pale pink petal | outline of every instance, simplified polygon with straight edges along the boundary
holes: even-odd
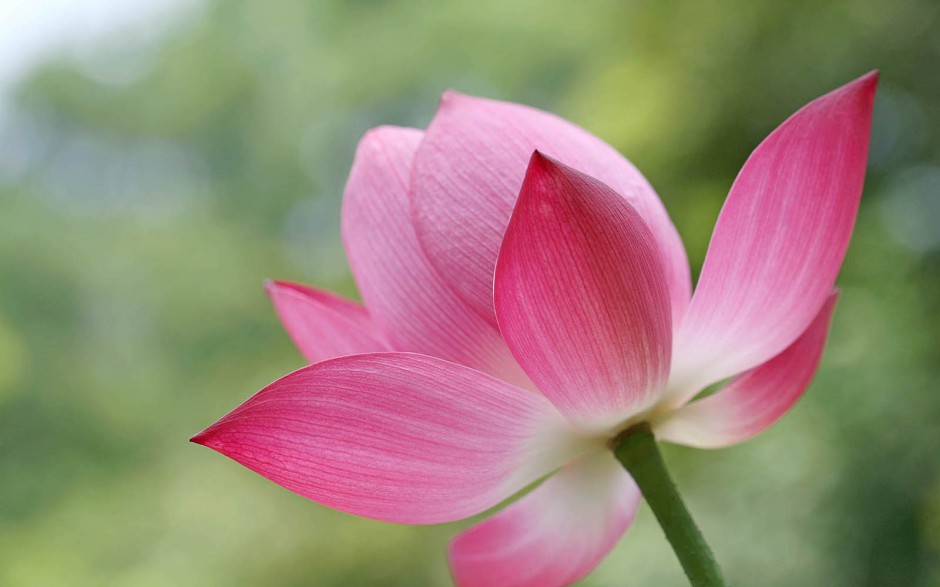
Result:
[[[812,380],[818,366],[824,348],[830,321],[837,297],[834,292],[804,333],[784,351],[767,362],[739,376],[717,393],[666,414],[662,420],[654,423],[656,436],[661,440],[703,448],[719,448],[747,440],[771,426],[796,403]]]
[[[576,438],[546,399],[468,368],[427,356],[403,353],[382,353],[342,357],[310,365],[271,384],[192,440],[218,451],[295,493],[342,511],[380,520],[418,524],[445,522],[471,516],[494,505],[587,450],[586,441]]]
[[[638,488],[610,452],[603,451],[570,464],[528,494],[499,513],[459,535],[452,543],[449,556],[457,587],[559,587],[573,583],[590,573],[613,548],[633,521],[640,497]]]
[[[692,303],[677,336],[669,394],[678,406],[705,386],[753,367],[773,357],[793,342],[815,317],[831,291],[852,232],[864,178],[877,73],[871,73],[808,104],[775,130],[751,155],[734,184],[718,220]]]
[[[535,152],[500,252],[495,279],[495,305],[503,335],[514,355],[536,385],[572,423],[591,430],[613,426],[654,402],[667,376],[671,345],[671,324],[669,299],[659,257],[650,231],[631,206],[602,183]]]
[[[523,387],[532,387],[512,357],[495,326],[472,310],[443,282],[427,260],[415,234],[407,188],[412,161],[422,137],[421,131],[406,128],[380,127],[369,132],[360,142],[344,195],[342,222],[342,233],[353,273],[373,320],[396,350],[417,352],[432,355],[473,367]]]
[[[603,182],[628,201],[648,225],[662,256],[676,322],[685,311],[691,292],[689,267],[681,240],[656,193],[638,170],[613,148],[583,129],[554,115],[521,105],[467,96],[449,91],[442,98],[439,110],[429,127],[415,160],[412,188],[419,237],[432,262],[453,287],[484,316],[493,317],[492,274],[502,237],[508,222],[532,152],[538,150]]]
[[[366,310],[357,304],[330,293],[289,282],[277,281],[266,283],[266,289],[285,328],[304,357],[311,363],[344,355],[391,350],[381,333],[376,330]]]

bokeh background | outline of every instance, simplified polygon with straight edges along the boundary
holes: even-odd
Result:
[[[448,585],[445,544],[466,522],[430,528],[398,526],[341,515],[290,493],[186,439],[267,383],[302,364],[261,291],[262,279],[276,276],[355,294],[338,236],[339,201],[357,138],[378,123],[426,126],[444,88],[528,103],[573,119],[613,144],[643,169],[664,200],[699,270],[720,205],[741,163],[763,137],[803,103],[875,67],[882,70],[868,180],[853,243],[839,280],[844,292],[822,368],[807,396],[777,427],[745,445],[714,453],[667,446],[667,459],[733,584],[767,586],[940,586],[940,10],[936,0],[756,1],[571,2],[481,0],[466,3],[362,0],[203,1],[9,0],[0,3],[0,585],[15,587],[81,586]],[[635,526],[583,586],[685,585],[681,570],[645,505]]]

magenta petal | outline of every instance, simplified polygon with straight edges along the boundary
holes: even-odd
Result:
[[[342,233],[354,276],[374,321],[396,350],[417,352],[439,357],[473,367],[524,387],[532,386],[512,357],[495,326],[472,310],[443,282],[427,260],[418,242],[413,224],[407,188],[413,158],[422,138],[421,131],[406,128],[380,127],[369,132],[360,142],[344,195]]]
[[[691,288],[688,262],[680,239],[656,193],[638,170],[613,148],[583,129],[554,115],[525,106],[446,92],[416,157],[412,181],[412,190],[419,237],[432,262],[452,287],[482,315],[493,318],[492,275],[499,248],[532,152],[538,150],[603,182],[627,200],[649,226],[663,259],[675,317],[681,317],[689,301]]]
[[[812,380],[818,366],[824,348],[830,321],[838,295],[833,293],[804,333],[784,351],[767,362],[739,376],[717,393],[667,414],[662,421],[655,424],[656,435],[661,440],[703,448],[719,448],[747,440],[771,426],[796,403]]]
[[[671,325],[669,297],[655,243],[643,220],[624,199],[596,180],[541,155],[534,153],[501,249],[495,277],[495,304],[500,326],[511,351],[537,386],[573,424],[593,429],[610,426],[651,405],[666,379],[671,350]]]
[[[418,524],[445,522],[468,517],[493,506],[588,449],[583,442],[572,434],[549,402],[539,395],[515,387],[471,369],[431,357],[398,352],[340,357],[302,368],[269,385],[192,440],[210,447],[297,494],[342,511],[380,520]]]
[[[632,480],[609,452],[605,451],[585,458],[564,468],[517,502],[458,536],[450,547],[450,561],[456,584],[460,587],[559,587],[570,584],[587,575],[614,547],[633,520],[641,494]]]
[[[700,279],[686,317],[677,335],[670,395],[674,395],[673,405],[679,405],[706,385],[751,368],[775,356],[796,339],[816,316],[832,289],[850,239],[864,178],[877,73],[871,73],[808,104],[775,130],[751,155],[734,183],[715,228]]]
[[[339,356],[390,350],[382,335],[376,330],[367,312],[362,306],[329,293],[300,285],[282,281],[266,283],[266,289],[286,329],[303,356],[311,363]]]

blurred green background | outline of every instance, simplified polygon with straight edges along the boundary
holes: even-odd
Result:
[[[743,160],[764,136],[802,104],[875,67],[882,70],[868,180],[854,240],[840,278],[843,295],[820,374],[804,400],[779,425],[745,445],[712,453],[667,446],[667,459],[733,584],[767,586],[940,586],[940,6],[935,0],[571,2],[484,0],[471,3],[359,0],[112,2],[41,0],[0,4],[1,66],[17,59],[35,27],[62,41],[4,77],[0,102],[0,586],[446,585],[445,544],[466,522],[436,527],[395,526],[340,514],[296,496],[187,439],[265,384],[302,363],[260,289],[264,277],[295,279],[355,295],[338,236],[340,195],[359,135],[375,124],[427,125],[443,88],[533,104],[573,119],[616,146],[644,171],[667,205],[698,269],[723,198]],[[679,567],[645,505],[633,529],[583,586],[686,585]]]

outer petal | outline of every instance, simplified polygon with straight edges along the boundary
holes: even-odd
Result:
[[[818,366],[825,344],[831,317],[838,294],[834,292],[806,331],[782,353],[758,367],[738,377],[719,392],[669,413],[659,422],[654,424],[657,437],[662,440],[703,448],[718,448],[738,443],[748,439],[768,428],[793,406],[811,382]]]
[[[674,379],[669,385],[678,405],[708,384],[756,366],[781,352],[805,330],[829,295],[848,246],[863,185],[877,73],[871,73],[808,104],[772,133],[751,155],[734,184],[718,220],[695,294],[676,341]]]
[[[418,242],[413,225],[407,187],[412,160],[422,137],[419,130],[381,126],[369,132],[360,143],[344,195],[342,231],[352,270],[363,297],[375,322],[396,350],[420,352],[474,367],[524,387],[532,386],[511,356],[496,328],[466,305],[441,279],[429,263]]]
[[[430,357],[399,353],[346,356],[304,367],[270,385],[193,439],[233,459],[291,491],[338,510],[380,520],[417,524],[447,522],[476,514],[496,504],[586,450],[585,441],[573,437],[546,399],[468,368]]]
[[[676,320],[684,313],[691,291],[688,262],[680,239],[657,195],[639,171],[613,148],[584,130],[554,115],[520,105],[472,97],[449,91],[442,98],[439,110],[429,127],[415,161],[412,189],[419,236],[431,260],[448,282],[478,311],[492,320],[492,276],[497,253],[532,152],[536,149],[605,183],[633,206],[649,227],[662,255]]]
[[[564,468],[530,493],[501,512],[459,535],[451,545],[449,556],[456,584],[461,587],[558,587],[571,584],[587,575],[610,552],[633,521],[641,494],[632,480],[609,452],[604,451],[587,457]]]
[[[311,363],[344,355],[391,350],[381,334],[375,328],[366,310],[357,304],[329,293],[289,282],[266,282],[266,289],[286,329],[303,356]]]
[[[613,426],[654,401],[667,377],[671,345],[671,323],[668,293],[655,243],[645,223],[629,204],[600,182],[536,153],[533,157],[500,252],[495,279],[495,305],[503,335],[514,355],[538,387],[574,424],[594,430]]]

